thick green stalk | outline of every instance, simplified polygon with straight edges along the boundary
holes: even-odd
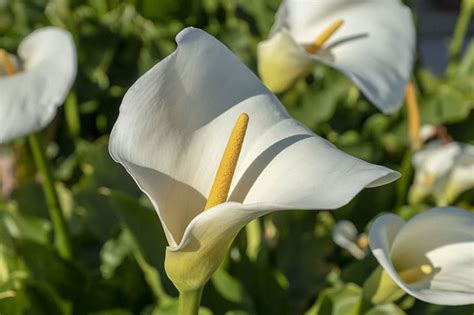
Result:
[[[69,259],[72,258],[72,247],[68,229],[63,214],[54,182],[53,176],[47,160],[45,152],[40,135],[35,133],[28,136],[28,140],[34,160],[37,170],[42,174],[42,186],[55,234],[55,245],[58,251],[59,255],[65,259]]]
[[[451,43],[449,48],[450,56],[451,61],[456,60],[459,58],[465,38],[469,25],[472,16],[474,11],[474,0],[463,0],[462,3],[460,15],[459,15]]]
[[[203,288],[199,288],[199,289],[191,291],[180,292],[179,298],[178,311],[177,315],[198,315],[201,299]]]

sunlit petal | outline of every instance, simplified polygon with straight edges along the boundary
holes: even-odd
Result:
[[[22,41],[18,49],[18,55],[21,66],[20,72],[12,76],[0,75],[0,115],[1,119],[0,128],[0,143],[4,143],[13,139],[44,128],[54,117],[58,106],[62,105],[75,78],[77,65],[75,46],[70,33],[54,27],[46,27],[33,32]]]
[[[370,100],[382,111],[386,113],[395,111],[402,105],[405,87],[411,76],[415,45],[415,31],[410,10],[398,0],[363,0],[359,1],[345,0],[321,0],[317,1],[295,0],[286,0],[281,5],[277,15],[276,20],[269,37],[277,36],[282,30],[287,31],[296,43],[303,47],[307,46],[333,22],[339,20],[343,20],[344,24],[327,42],[319,52],[311,56],[315,60],[329,65],[341,71],[354,81]]]

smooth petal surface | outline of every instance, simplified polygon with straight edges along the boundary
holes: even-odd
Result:
[[[444,208],[433,208],[418,215],[406,224],[399,218],[393,215],[384,215],[376,219],[371,228],[370,235],[370,246],[374,255],[385,270],[403,290],[419,299],[430,303],[446,305],[474,304],[474,215],[460,208],[446,207]],[[408,284],[401,279],[397,271],[403,270],[429,263],[433,268],[433,273],[424,280]]]
[[[281,104],[239,60],[215,38],[200,30],[189,28],[177,35],[178,48],[174,53],[143,75],[130,89],[125,96],[120,109],[120,114],[111,134],[110,151],[113,158],[124,165],[140,187],[152,200],[164,226],[170,246],[175,247],[186,241],[183,235],[193,219],[203,222],[200,216],[209,217],[202,211],[233,124],[242,112],[248,113],[250,121],[228,200],[255,206],[263,213],[269,210],[265,205],[278,205],[272,209],[328,209],[340,207],[346,203],[364,187],[381,185],[395,180],[399,174],[388,169],[370,164],[345,154],[289,117]],[[221,217],[221,224],[231,218],[227,213]],[[202,223],[210,233],[214,233],[207,223]]]
[[[355,82],[368,98],[384,113],[389,113],[398,110],[403,101],[405,87],[410,78],[414,59],[415,39],[415,31],[410,10],[399,0],[320,0],[316,1],[300,0],[285,0],[281,5],[269,38],[283,30],[287,30],[295,42],[303,46],[310,44],[325,28],[338,19],[344,19],[344,24],[329,40],[313,58],[337,69],[344,73]]]
[[[56,112],[56,108],[62,104],[67,96],[76,76],[77,62],[75,47],[72,37],[69,32],[53,27],[46,27],[33,32],[22,41],[18,49],[18,56],[22,65],[22,71],[12,76],[0,76],[0,115],[1,119],[0,128],[0,143],[4,143],[16,138],[41,129],[47,125],[53,118]]]

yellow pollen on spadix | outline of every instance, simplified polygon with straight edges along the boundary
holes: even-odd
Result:
[[[363,233],[358,238],[356,242],[357,246],[361,249],[366,249],[369,245],[369,240],[367,234]]]
[[[310,53],[311,54],[316,54],[322,47],[333,35],[344,23],[344,19],[339,19],[335,21],[330,25],[317,37],[315,39],[312,43],[305,48],[306,52]]]
[[[212,186],[204,210],[205,210],[227,201],[229,191],[242,147],[248,125],[249,117],[246,113],[242,113],[238,118],[235,124],[226,146]]]
[[[420,148],[421,144],[420,135],[421,124],[420,119],[419,107],[417,99],[416,92],[414,85],[411,82],[407,84],[405,92],[407,108],[409,128],[409,137],[410,143],[412,150],[416,150]]]
[[[423,265],[410,268],[402,271],[398,273],[400,277],[404,282],[408,284],[416,282],[421,280],[425,278],[433,272],[433,268],[428,264],[423,264]]]
[[[4,49],[0,49],[0,65],[2,65],[7,75],[13,75],[17,72],[14,65],[11,60],[10,56],[9,55]]]

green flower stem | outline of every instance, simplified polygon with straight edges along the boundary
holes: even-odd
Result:
[[[464,41],[469,24],[474,11],[474,0],[462,0],[461,12],[458,18],[454,33],[453,38],[450,44],[450,55],[451,61],[458,59],[461,52]]]
[[[80,115],[78,107],[78,103],[77,98],[75,92],[71,92],[66,101],[64,105],[64,109],[65,117],[70,135],[75,138],[79,137],[81,132]]]
[[[42,186],[55,234],[55,244],[60,256],[66,259],[72,258],[72,248],[69,234],[59,200],[51,170],[49,167],[44,148],[39,134],[35,133],[28,136],[28,140],[37,170],[42,173]]]
[[[412,161],[413,153],[411,150],[407,150],[403,158],[401,166],[399,172],[404,175],[397,181],[396,186],[396,208],[399,208],[406,204],[407,198],[408,193],[410,189],[411,180],[414,171],[412,165]]]
[[[196,289],[198,290],[180,292],[179,298],[178,309],[178,315],[198,315],[200,305],[203,288]]]

